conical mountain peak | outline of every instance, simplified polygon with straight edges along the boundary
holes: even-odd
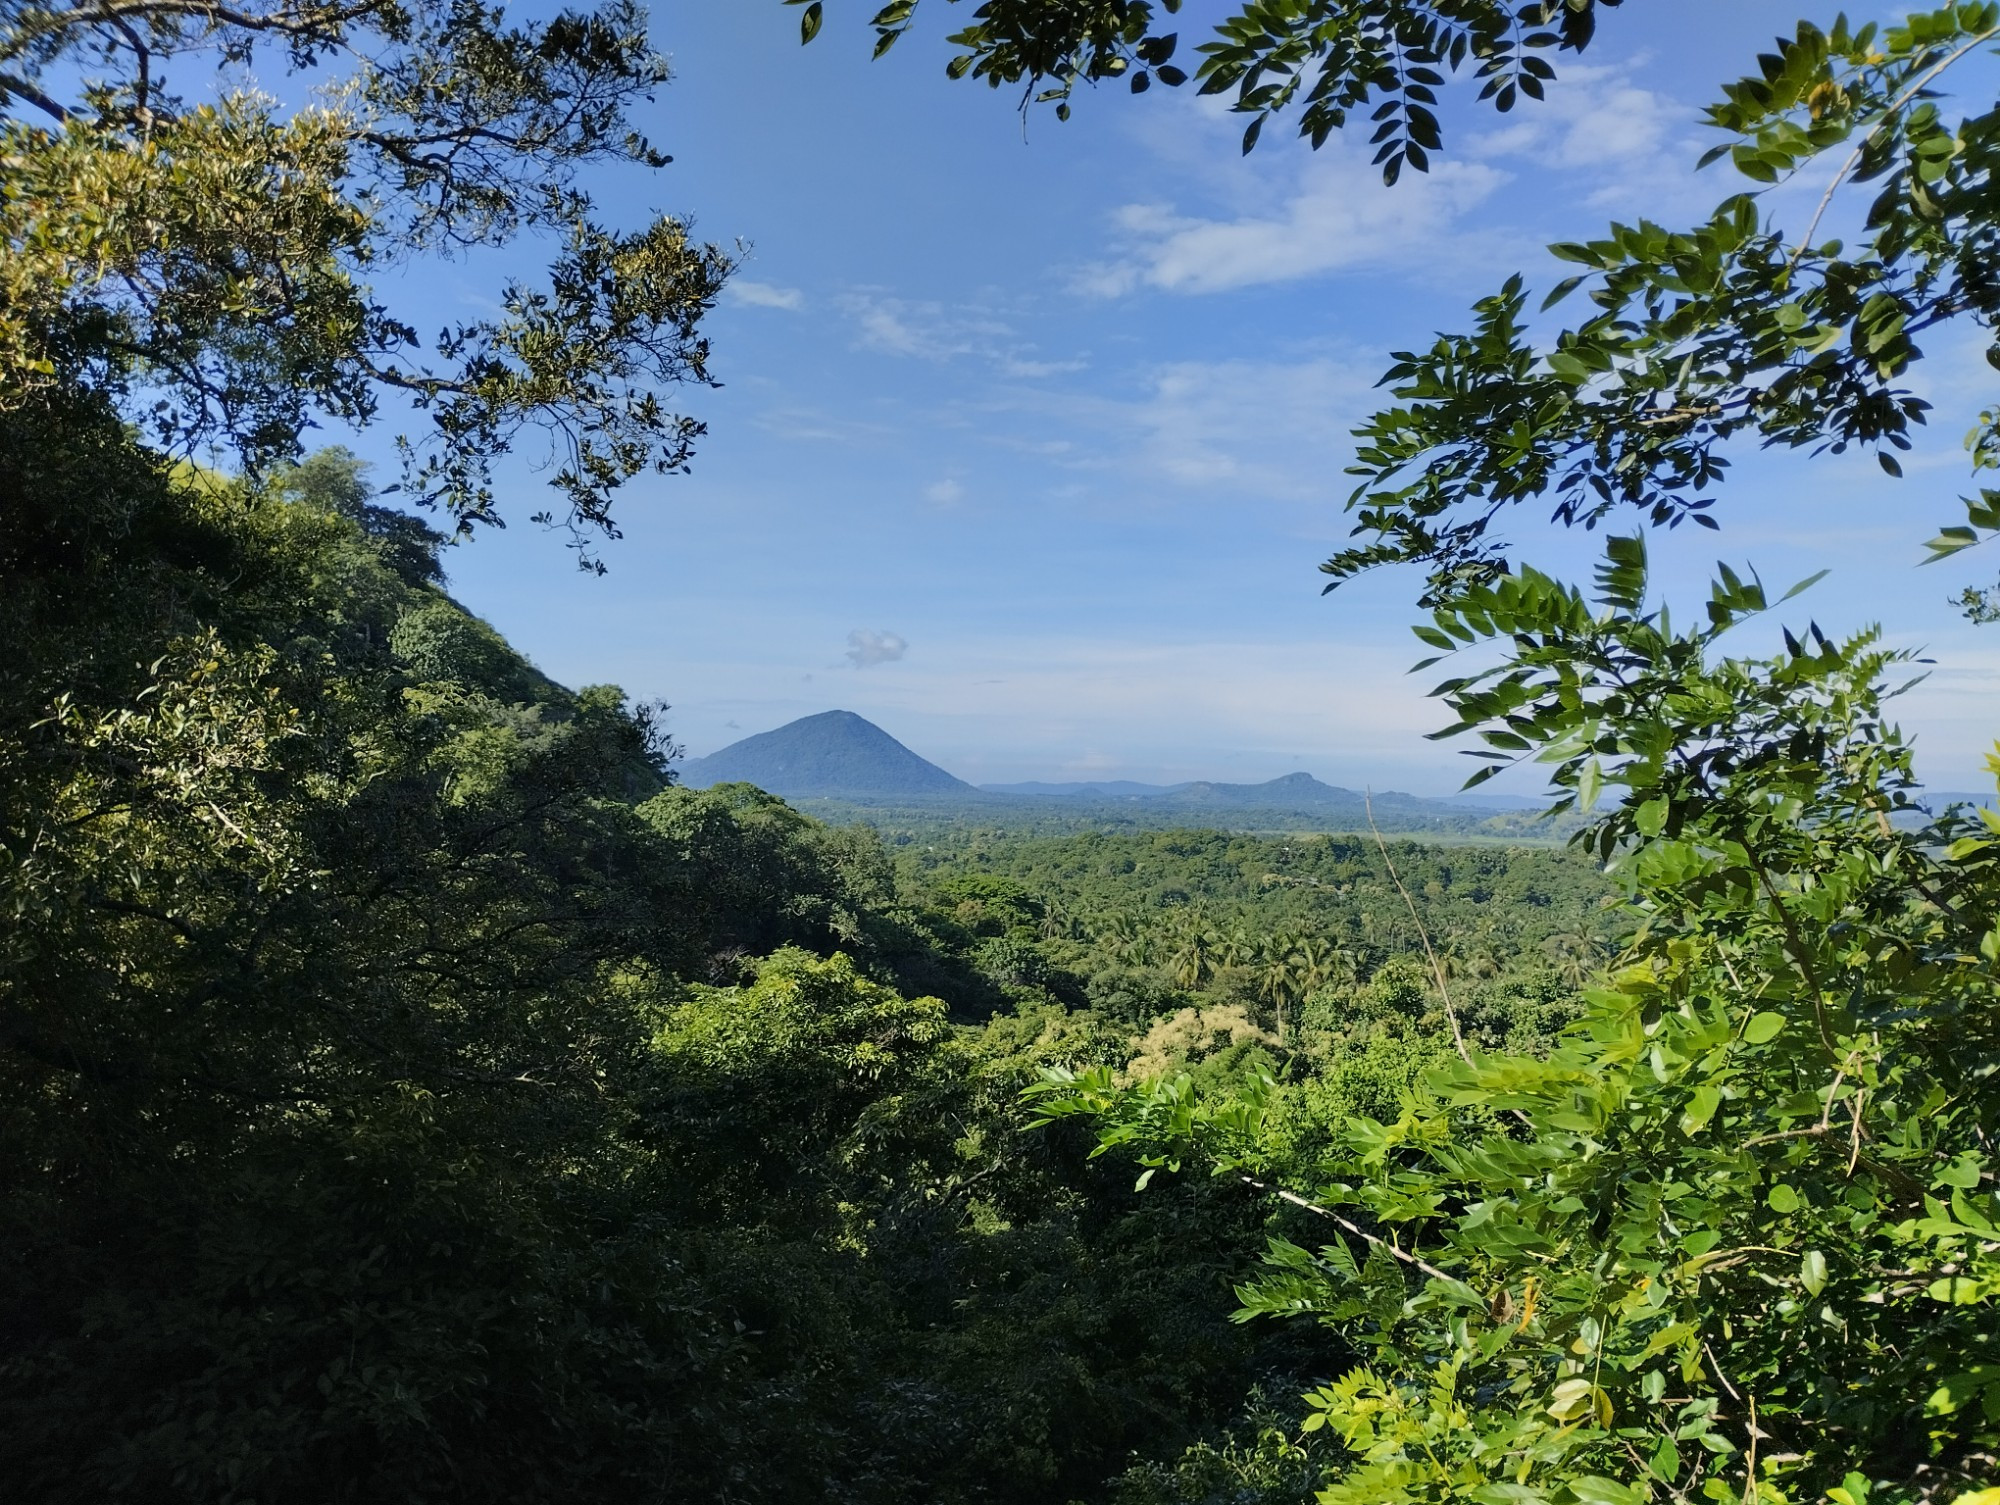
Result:
[[[972,794],[972,787],[918,755],[867,719],[847,710],[833,710],[802,718],[773,730],[748,737],[682,767],[681,780],[692,788],[733,781],[747,782],[784,797]]]

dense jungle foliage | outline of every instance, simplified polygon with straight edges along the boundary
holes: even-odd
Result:
[[[1587,590],[1514,558],[1488,525],[1519,501],[1584,524],[1704,522],[1733,436],[1894,457],[1926,410],[1906,382],[1928,327],[1993,331],[1995,112],[1951,114],[1945,77],[2000,42],[2000,7],[1956,5],[1880,27],[1800,25],[1710,112],[1748,188],[1684,234],[1646,223],[1557,248],[1596,313],[1543,339],[1517,279],[1477,307],[1475,332],[1396,357],[1390,407],[1361,428],[1358,544],[1327,564],[1335,580],[1392,561],[1426,570],[1424,642],[1457,666],[1437,695],[1493,766],[1538,758],[1584,831],[1569,854],[1193,831],[887,845],[744,787],[676,788],[663,709],[551,683],[445,593],[439,533],[375,495],[350,455],[302,450],[308,425],[410,408],[401,497],[469,529],[500,514],[489,463],[539,432],[551,438],[555,520],[604,531],[624,480],[686,465],[701,428],[662,397],[708,377],[702,322],[731,264],[665,217],[630,235],[599,225],[579,173],[663,163],[628,115],[668,74],[629,4],[520,25],[456,0],[227,6],[0,3],[0,1445],[9,1498],[58,1501],[579,1500],[1637,1505],[1639,1501],[1992,1505],[2000,1496],[2000,1120],[2000,815],[1916,809],[1910,750],[1888,716],[1909,655],[1805,625],[1731,652],[1782,600],[1730,567],[1695,613],[1665,610],[1640,535],[1611,535]],[[1433,92],[1464,69],[1500,110],[1554,83],[1544,52],[1586,47],[1605,4],[1333,0],[1245,9],[1204,46],[1196,76],[1260,124],[1292,107],[1315,143],[1367,110],[1387,177],[1439,151]],[[1183,78],[1150,4],[995,0],[961,34],[953,71],[1003,84]],[[558,247],[547,274],[428,343],[366,281],[369,267],[539,235]],[[193,106],[170,85],[254,62],[330,88],[298,111],[232,86]],[[1813,168],[1828,188],[1798,235],[1769,223],[1754,188]],[[1931,545],[1942,559],[2000,529],[1991,491]],[[1872,196],[1848,241],[1819,240],[1821,215],[1857,180]],[[1976,469],[2000,461],[1990,412],[1970,441]],[[885,46],[911,23],[907,2],[877,16]]]
[[[1366,790],[1336,805],[1292,808],[1281,804],[1210,807],[1069,796],[1059,798],[1010,795],[980,795],[924,801],[878,797],[794,796],[795,807],[829,824],[868,823],[893,845],[968,845],[999,839],[1097,834],[1120,835],[1214,827],[1260,834],[1321,834],[1373,829],[1401,839],[1515,847],[1563,842],[1582,825],[1573,815],[1550,816],[1544,808],[1494,809],[1413,798],[1393,792],[1372,797]]]
[[[437,534],[374,504],[352,458],[325,451],[259,489],[197,470],[134,464],[108,432],[121,471],[13,473],[8,623],[7,864],[4,1407],[11,1478],[32,1498],[539,1498],[1067,1500],[1226,1421],[1257,1382],[1311,1373],[1297,1342],[1232,1326],[1225,1298],[1270,1214],[1240,1186],[1134,1195],[1129,1169],[1089,1160],[1087,1138],[1027,1131],[1015,1098],[1043,1066],[1156,1056],[1222,1076],[1353,1054],[1348,1092],[1389,1104],[1437,1055],[1438,998],[1410,960],[1409,922],[1375,851],[1345,842],[1261,843],[1205,834],[935,855],[901,876],[868,827],[827,828],[748,786],[673,788],[656,712],[550,683],[440,589]],[[1565,927],[1592,923],[1601,886],[1589,864],[1554,853],[1439,853],[1401,845],[1399,872],[1460,908],[1494,1027],[1542,1038],[1567,1014]]]

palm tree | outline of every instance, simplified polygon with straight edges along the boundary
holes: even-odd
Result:
[[[1335,986],[1350,986],[1357,980],[1358,970],[1353,955],[1330,938],[1318,935],[1308,935],[1289,943],[1289,957],[1293,972],[1291,1001],[1296,1005],[1323,989]],[[1279,1034],[1283,1038],[1283,1018]]]
[[[1603,947],[1595,938],[1578,930],[1549,935],[1543,943],[1543,948],[1555,964],[1559,976],[1572,988],[1581,988],[1597,970],[1597,965],[1603,954]]]
[[[1172,978],[1179,987],[1191,990],[1199,988],[1212,970],[1213,956],[1200,932],[1187,932],[1177,939],[1167,960],[1167,967]]]
[[[1078,923],[1068,910],[1055,899],[1047,899],[1039,927],[1040,936],[1046,940],[1074,938],[1079,928]]]
[[[1100,917],[1089,926],[1092,941],[1102,951],[1115,960],[1131,963],[1142,962],[1147,948],[1148,936],[1132,916],[1124,912],[1118,912]]]
[[[1247,964],[1253,961],[1260,952],[1260,948],[1240,925],[1217,936],[1215,942],[1216,965],[1218,970]]]
[[[1323,987],[1334,985],[1351,985],[1357,978],[1357,967],[1352,954],[1333,940],[1322,936],[1308,936],[1300,943],[1299,950],[1305,971],[1301,990],[1309,993]]]
[[[1456,970],[1475,978],[1486,979],[1499,975],[1503,968],[1492,925],[1490,921],[1482,923],[1471,932],[1459,932],[1450,937],[1446,949],[1459,962]]]
[[[1272,1005],[1275,1018],[1278,1043],[1284,1045],[1287,1034],[1287,1014],[1300,993],[1305,969],[1300,940],[1293,936],[1280,936],[1269,939],[1260,956],[1257,976],[1259,995]]]
[[[1209,924],[1205,912],[1197,906],[1184,910],[1171,938],[1172,949],[1167,960],[1168,969],[1177,985],[1190,990],[1198,988],[1214,974],[1218,967],[1221,938]]]
[[[1222,967],[1222,952],[1224,941],[1208,921],[1208,912],[1199,905],[1191,905],[1175,914],[1166,932],[1166,970],[1176,986],[1191,990],[1200,987]]]

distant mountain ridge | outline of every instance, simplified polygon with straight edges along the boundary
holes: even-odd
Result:
[[[1338,786],[1327,785],[1308,773],[1297,772],[1257,784],[1239,784],[1200,780],[1170,785],[1155,785],[1123,780],[1061,783],[1036,782],[979,785],[982,792],[997,795],[1054,799],[1105,799],[1146,802],[1158,805],[1217,806],[1256,808],[1310,809],[1323,806],[1364,807],[1371,799],[1378,808],[1405,811],[1433,811],[1443,807],[1461,809],[1468,804],[1486,809],[1539,809],[1551,801],[1509,796],[1473,796],[1440,800],[1390,790],[1369,796]]]
[[[1332,804],[1360,804],[1365,796],[1348,789],[1327,785],[1306,772],[1296,772],[1256,784],[1236,784],[1211,781],[1197,781],[1178,787],[1164,797],[1180,803],[1239,806],[1277,806],[1300,808]],[[1413,798],[1396,792],[1376,797],[1385,802],[1406,801]]]
[[[1326,785],[1301,772],[1255,785],[1192,781],[1168,785],[1125,780],[1056,782],[1036,781],[977,785],[982,793],[1004,796],[1077,801],[1094,800],[1171,803],[1174,797],[1185,797],[1187,802],[1297,808],[1364,800],[1364,796],[1337,786]],[[1448,805],[1460,810],[1471,808],[1494,811],[1540,811],[1553,802],[1555,796],[1534,797],[1480,792],[1434,798],[1413,796],[1395,790],[1372,796],[1383,808]]]
[[[1149,798],[1173,792],[1188,786],[1184,784],[1157,785],[1125,780],[1107,781],[1057,782],[1031,781],[1007,784],[986,784],[977,786],[983,793],[1053,798],[1084,797],[1122,799],[1131,798]]]
[[[923,819],[992,820],[1010,828],[1028,822],[1095,820],[1165,826],[1180,824],[1362,830],[1373,820],[1386,830],[1486,830],[1506,811],[1538,808],[1545,802],[1496,796],[1459,802],[1388,791],[1369,796],[1296,772],[1256,784],[1200,780],[1164,786],[1125,780],[1012,783],[975,787],[923,758],[882,729],[855,713],[835,709],[748,737],[680,767],[680,780],[694,788],[741,780],[789,800],[825,802],[854,810],[897,811]]]
[[[782,797],[978,795],[976,789],[913,752],[874,724],[850,711],[834,710],[796,720],[772,731],[755,734],[680,767],[681,782],[698,788],[724,782],[746,781]]]

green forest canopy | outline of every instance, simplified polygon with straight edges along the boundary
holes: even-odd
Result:
[[[2000,37],[2000,7],[1959,5],[1878,26],[1800,24],[1710,111],[1744,189],[1684,232],[1642,222],[1558,247],[1592,312],[1545,340],[1516,279],[1477,306],[1473,331],[1395,358],[1391,407],[1361,425],[1359,543],[1328,562],[1334,581],[1389,561],[1423,565],[1432,663],[1489,650],[1438,695],[1494,766],[1540,759],[1587,828],[1569,855],[1176,831],[888,850],[745,786],[676,789],[660,710],[554,685],[443,592],[436,532],[378,501],[350,455],[301,451],[307,423],[415,403],[404,486],[463,528],[498,514],[486,460],[537,430],[554,442],[555,518],[602,531],[629,476],[684,465],[700,429],[663,399],[707,372],[701,321],[730,265],[666,218],[631,236],[599,225],[575,174],[593,161],[658,162],[625,113],[667,77],[637,11],[617,3],[520,28],[478,8],[417,3],[203,10],[134,4],[0,8],[0,614],[10,652],[0,668],[0,1178],[0,1432],[16,1490],[34,1499],[1303,1500],[1630,1505],[1645,1500],[1991,1503],[2000,1448],[1994,1093],[2000,817],[1914,810],[1909,750],[1888,717],[1907,654],[1782,628],[1764,658],[1721,648],[1779,605],[1751,572],[1723,568],[1693,625],[1658,602],[1642,530],[1707,518],[1732,438],[1894,455],[1925,411],[1907,385],[1930,328],[1991,329],[1994,109],[1955,106]],[[1436,89],[1463,72],[1500,108],[1555,84],[1543,54],[1588,43],[1597,7],[1327,0],[1227,20],[1192,74],[1260,121],[1288,109],[1315,143],[1368,115],[1385,176],[1429,165]],[[1007,0],[974,14],[955,71],[1061,92],[1079,78],[1179,79],[1162,7]],[[526,235],[559,244],[546,281],[428,345],[365,284],[368,266]],[[1596,578],[1573,587],[1498,549],[1488,525],[1529,499],[1608,533]],[[1804,172],[1868,203],[1852,245],[1768,220],[1757,186]],[[176,90],[253,57],[348,85],[295,114],[241,92],[191,107]],[[2000,528],[1984,489],[1931,546],[1942,559]]]

